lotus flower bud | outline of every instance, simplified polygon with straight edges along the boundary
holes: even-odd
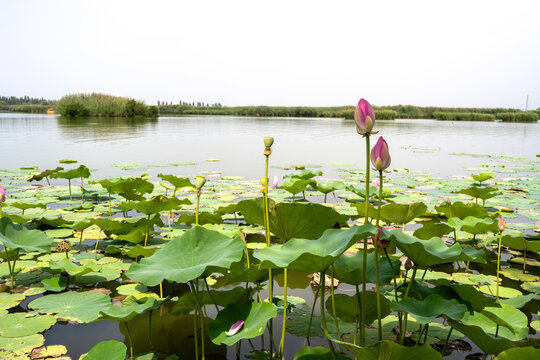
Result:
[[[206,178],[203,176],[196,176],[196,188],[200,190],[205,184],[206,182]]]
[[[6,196],[5,191],[2,185],[0,185],[0,204],[4,202],[6,200]]]
[[[378,141],[371,151],[371,156],[370,154],[372,164],[375,169],[380,171],[384,170],[389,167],[391,162],[391,158],[389,153],[389,149],[387,144],[383,137],[379,137]]]
[[[389,240],[385,239],[381,239],[380,236],[382,233],[382,228],[378,228],[378,230],[377,235],[373,236],[372,237],[373,242],[377,241],[377,244],[378,248],[383,248],[381,249],[387,248],[390,242]]]
[[[357,132],[362,135],[370,134],[374,125],[375,121],[375,114],[373,109],[369,102],[362,98],[358,103],[354,113],[354,118],[356,125]]]
[[[278,183],[278,177],[276,176],[274,176],[272,185],[271,186],[272,189],[275,189],[277,187]]]
[[[226,333],[227,336],[232,336],[236,334],[240,331],[244,324],[244,320],[240,320],[236,322],[231,326],[231,328]]]
[[[401,261],[403,267],[407,270],[411,269],[414,265],[414,263],[408,257],[404,256],[400,258],[400,262]]]
[[[498,222],[497,226],[500,232],[504,231],[506,228],[506,223],[505,221],[501,216],[498,221]]]
[[[266,148],[270,148],[273,144],[274,142],[274,138],[272,137],[264,137],[264,144]]]

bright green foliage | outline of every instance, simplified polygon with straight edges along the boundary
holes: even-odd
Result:
[[[426,204],[420,203],[412,203],[410,204],[388,204],[382,207],[381,208],[381,219],[385,222],[389,224],[396,224],[401,225],[406,224],[412,221],[426,212],[427,208]]]
[[[350,296],[343,294],[335,294],[334,299],[336,312],[336,316],[345,322],[354,323],[357,318],[361,318],[361,309],[362,293],[360,293],[360,298],[355,294],[354,296]],[[370,291],[366,291],[366,314],[365,319],[368,324],[374,322],[377,318],[377,312],[372,309],[376,309],[377,293]],[[381,307],[381,317],[383,318],[390,314],[391,302],[381,294],[379,296]],[[326,308],[329,313],[333,314],[332,298],[329,298],[326,302]]]
[[[107,341],[103,341],[94,346],[86,355],[83,355],[85,360],[101,360],[105,359],[110,360],[124,360],[127,352],[127,348],[125,344],[121,342],[114,340],[109,340]],[[80,359],[82,359],[82,355]]]
[[[442,355],[427,344],[421,346],[411,347],[402,346],[390,340],[383,341],[379,343],[363,348],[352,344],[334,340],[334,342],[343,346],[355,356],[358,360],[370,360],[374,359],[383,360],[415,360],[419,359],[426,360],[437,360],[442,359]]]
[[[54,316],[44,315],[39,315],[27,318],[25,313],[12,313],[0,317],[0,337],[9,338],[15,338],[22,337],[42,332],[56,323],[56,319]]]
[[[436,294],[433,294],[420,301],[413,298],[409,298],[402,300],[397,303],[392,303],[391,309],[394,311],[405,311],[414,317],[418,323],[423,324],[431,322],[437,317],[442,316],[456,320],[460,320],[468,308],[464,305],[459,303],[455,300],[448,300]]]

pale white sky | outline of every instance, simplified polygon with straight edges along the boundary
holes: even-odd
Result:
[[[293,1],[233,1],[136,1],[102,0],[82,1],[0,0],[0,95],[58,98],[65,94],[77,92],[99,92],[132,97],[153,104],[158,100],[220,102],[225,105],[354,105],[362,96],[375,105],[398,104],[524,108],[526,95],[530,95],[529,108],[540,108],[540,0],[489,1],[462,0],[442,1]]]

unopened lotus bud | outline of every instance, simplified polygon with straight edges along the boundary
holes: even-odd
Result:
[[[274,142],[274,138],[272,137],[264,137],[264,144],[266,148],[270,148],[273,144]]]
[[[72,248],[71,243],[65,240],[63,240],[59,242],[57,246],[57,250],[63,252],[69,252],[71,249]]]
[[[231,328],[226,333],[227,336],[232,336],[238,333],[242,328],[244,324],[244,320],[240,320],[236,322],[231,326]]]
[[[206,178],[203,176],[196,176],[196,187],[197,189],[201,189],[205,184],[206,182]]]
[[[400,262],[401,261],[403,267],[407,270],[411,269],[414,265],[414,263],[408,257],[404,256],[400,258]]]
[[[497,226],[500,232],[504,231],[506,228],[506,223],[505,221],[501,216],[498,221],[498,222]]]
[[[372,129],[375,123],[375,114],[373,109],[369,102],[362,98],[358,103],[354,113],[354,119],[356,123],[356,127],[358,134],[364,135],[372,133]]]
[[[272,185],[271,186],[272,189],[275,189],[277,187],[278,183],[278,177],[276,176],[274,176]]]
[[[384,170],[389,167],[391,162],[391,158],[389,153],[389,149],[387,144],[383,137],[379,137],[379,138],[376,144],[373,148],[370,155],[372,164],[375,169],[380,171]]]
[[[377,244],[378,248],[383,248],[381,249],[387,248],[390,242],[388,239],[381,239],[380,236],[382,233],[382,228],[379,228],[377,234],[378,235],[373,236],[372,239],[374,242],[377,241]]]

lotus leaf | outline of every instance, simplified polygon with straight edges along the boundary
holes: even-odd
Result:
[[[282,245],[277,245],[262,249],[253,256],[261,261],[260,268],[291,268],[289,269],[311,272],[319,272],[325,270],[334,263],[338,257],[358,240],[365,237],[375,235],[378,231],[372,224],[354,226],[347,230],[332,229],[326,230],[318,240],[292,239]]]
[[[232,345],[242,339],[250,339],[263,334],[266,327],[267,322],[271,319],[277,316],[277,310],[276,306],[268,302],[258,303],[254,301],[249,301],[244,303],[238,303],[230,304],[218,313],[216,319],[210,322],[208,332],[211,339],[215,344],[221,344]],[[231,336],[227,336],[226,333],[231,327],[235,323],[240,320],[244,320],[244,326],[239,332]]]
[[[497,232],[497,221],[490,218],[483,218],[483,219],[471,216],[467,216],[464,220],[457,217],[453,217],[449,218],[447,224],[451,227],[459,231],[463,230],[471,234],[477,234],[490,232],[495,233]]]
[[[74,292],[72,291],[59,294],[46,295],[36,299],[29,303],[28,307],[35,310],[40,313],[55,314],[59,317],[75,321],[81,323],[87,323],[98,319],[100,311],[110,305],[110,299],[107,295],[97,292],[90,291],[84,292]]]
[[[501,194],[496,188],[490,187],[484,187],[472,186],[461,190],[457,192],[459,193],[468,195],[474,198],[478,199],[486,200]]]
[[[0,309],[9,309],[16,306],[22,301],[24,300],[26,296],[22,294],[10,294],[2,292],[0,292]]]
[[[82,165],[81,165],[77,168],[64,171],[56,171],[52,173],[51,173],[50,177],[53,178],[57,178],[71,180],[77,178],[89,178],[90,176],[90,171],[86,166]]]
[[[335,294],[334,299],[336,312],[336,316],[345,322],[354,323],[357,317],[361,318],[361,305],[362,295],[360,295],[360,300],[357,295],[351,296],[343,294]],[[377,319],[377,312],[372,309],[376,309],[377,293],[370,291],[366,291],[366,304],[365,308],[370,310],[366,312],[365,320],[367,323],[371,323]],[[383,318],[390,314],[390,301],[382,295],[379,296],[381,307],[381,317]],[[332,298],[329,298],[326,302],[326,308],[329,313],[333,314]]]
[[[343,254],[336,259],[333,269],[335,278],[345,283],[353,285],[360,285],[363,281],[363,251],[359,251],[352,255]],[[379,280],[382,285],[391,283],[394,273],[398,276],[401,264],[399,260],[392,260],[390,265],[388,261],[385,257],[378,257],[379,267]],[[375,262],[372,254],[368,254],[367,259],[367,277],[370,283],[375,283],[376,281]]]
[[[536,360],[540,358],[540,349],[528,346],[530,347],[517,348],[513,348],[506,350],[502,352],[497,355],[497,360],[512,360],[516,359],[525,360]]]
[[[391,230],[389,234],[388,238],[409,258],[417,265],[421,267],[427,267],[432,265],[448,263],[454,261],[486,262],[485,254],[483,250],[477,250],[469,246],[462,247],[456,243],[449,247],[439,238],[435,237],[428,240],[421,240],[406,234],[399,230]]]
[[[283,183],[283,184],[277,188],[285,190],[293,195],[295,195],[301,192],[315,188],[316,188],[316,181],[308,179],[307,180],[295,178],[292,179]]]
[[[41,208],[45,209],[47,208],[47,204],[45,203],[30,203],[20,202],[16,201],[18,202],[13,202],[9,204],[11,206],[23,211],[23,214],[25,210],[33,208]]]
[[[434,237],[441,237],[448,234],[452,231],[452,227],[451,227],[444,223],[426,223],[420,228],[414,231],[413,236],[423,240],[428,240]]]
[[[58,167],[54,169],[48,169],[38,174],[36,174],[30,177],[27,181],[29,182],[36,181],[40,181],[44,178],[47,178],[51,176],[51,174],[65,169],[62,167]]]
[[[500,299],[500,303],[502,304],[509,305],[516,308],[521,308],[525,306],[528,302],[534,299],[535,299],[536,295],[534,294],[530,294],[526,295],[519,295],[515,297],[507,299]]]
[[[109,340],[107,341],[103,341],[94,346],[85,356],[84,354],[84,360],[101,360],[105,359],[110,360],[124,360],[127,352],[127,348],[125,344],[121,342],[114,340]],[[78,359],[80,360],[83,358],[82,356]]]
[[[330,349],[320,346],[318,347],[305,347],[296,353],[293,360],[330,360],[334,359],[332,353]],[[337,353],[337,360],[343,360],[350,359],[350,357],[343,354]]]
[[[384,205],[380,211],[381,219],[385,222],[389,224],[397,224],[401,225],[406,224],[412,221],[425,213],[427,209],[426,205],[420,202],[421,203],[401,204],[396,204],[398,203]]]
[[[508,246],[515,250],[529,251],[536,252],[540,251],[540,241],[535,241],[527,240],[522,236],[503,235],[502,240],[503,245]]]
[[[230,304],[240,302],[246,298],[246,292],[245,288],[239,287],[232,288],[234,289],[223,291],[217,291],[211,290],[209,294],[207,291],[198,291],[198,300],[192,292],[188,292],[179,298],[178,301],[174,302],[169,311],[172,315],[186,315],[197,308],[197,300],[200,306],[207,305],[215,303],[221,306],[226,306]]]
[[[303,169],[298,173],[287,174],[282,177],[285,178],[293,178],[299,179],[308,180],[316,176],[322,176],[323,172],[319,170],[315,171],[307,169]]]
[[[531,282],[538,281],[540,280],[540,276],[539,276],[532,274],[524,273],[521,269],[511,268],[504,268],[500,270],[500,273],[506,277],[512,280],[527,282]]]
[[[222,216],[218,214],[213,214],[209,212],[203,211],[199,213],[199,225],[214,224],[221,224],[223,220]],[[181,225],[179,224],[183,224],[190,225],[195,224],[196,220],[196,216],[193,214],[182,214],[175,223]]]
[[[113,305],[111,304],[106,308],[100,311],[100,319],[126,322],[131,320],[136,316],[141,314],[149,310],[157,309],[161,304],[153,297],[147,297],[145,303],[139,303],[135,302],[129,305],[119,306]]]
[[[67,259],[65,258],[59,261],[49,261],[49,268],[53,270],[58,270],[67,273],[71,276],[80,276],[90,272],[95,272],[100,271],[101,267],[93,262],[89,262],[81,266],[75,264]]]
[[[158,195],[149,200],[141,200],[137,202],[126,202],[119,205],[122,210],[126,212],[131,210],[135,210],[140,213],[148,215],[155,214],[165,211],[174,210],[180,209],[182,205],[188,205],[192,202],[188,199],[169,198],[162,195]]]
[[[523,332],[523,337],[527,337],[526,336],[528,332],[527,326],[528,322],[526,315],[522,312],[511,305],[501,304],[501,307],[487,307],[480,313],[482,314],[497,324],[503,326],[507,327],[514,336],[519,332]]]
[[[41,281],[45,290],[55,292],[59,292],[63,291],[66,287],[67,283],[65,279],[61,277],[52,277],[50,278],[44,279]]]
[[[527,321],[525,314],[518,310],[508,305],[502,305],[506,308],[485,308],[482,313],[475,312],[472,315],[467,312],[461,320],[461,323],[468,326],[472,325],[481,327],[484,333],[493,336],[498,332],[498,336],[513,341],[520,340],[526,337],[528,332]],[[498,317],[498,314],[504,314],[509,316],[504,321],[511,326],[514,331],[504,325],[501,325],[503,321],[498,320],[499,324],[491,319]],[[488,309],[492,313],[489,318],[486,314]],[[497,324],[499,326],[497,332]]]
[[[484,332],[482,325],[468,325],[452,320],[448,320],[449,325],[461,332],[477,345],[481,350],[488,354],[497,354],[505,350],[515,347],[514,343],[506,338],[493,336]]]
[[[336,343],[343,346],[355,356],[358,360],[370,360],[374,359],[383,360],[415,360],[419,359],[426,360],[437,360],[442,359],[441,354],[435,350],[430,345],[426,344],[421,346],[409,347],[402,346],[391,340],[386,340],[367,347],[361,347],[341,341],[333,340]]]
[[[125,179],[121,178],[113,182],[109,180],[102,180],[98,182],[102,187],[106,189],[111,193],[119,194],[123,197],[128,200],[143,200],[144,198],[143,194],[150,193],[154,190],[154,185],[151,183],[141,178],[129,178]]]
[[[522,294],[519,290],[507,287],[499,286],[499,296],[502,298],[514,298],[514,297],[522,295]],[[497,289],[496,285],[484,285],[486,286],[481,286],[480,285],[479,290],[485,294],[496,296],[497,294]]]
[[[0,220],[0,242],[7,248],[12,250],[15,249],[20,249],[26,252],[32,252],[36,251],[41,253],[46,252],[50,252],[50,247],[53,240],[45,235],[44,233],[38,230],[29,230],[22,226],[14,223],[6,217],[2,217]]]
[[[26,317],[26,313],[12,313],[0,317],[0,337],[9,338],[23,337],[41,332],[49,328],[56,323],[56,319],[54,316],[46,315],[40,315],[32,317]]]
[[[481,173],[479,174],[473,174],[471,175],[474,180],[480,183],[490,179],[495,178],[495,175],[487,173]]]
[[[127,276],[148,286],[154,286],[166,279],[172,281],[183,283],[193,280],[207,272],[213,272],[217,271],[225,273],[232,263],[241,260],[245,250],[244,242],[238,237],[232,239],[215,231],[209,230],[202,227],[195,227],[185,232],[182,236],[173,239],[151,256],[143,259],[138,263],[133,263],[129,269]]]
[[[175,189],[180,189],[186,187],[195,188],[195,185],[187,178],[183,178],[172,175],[170,175],[158,174],[158,177],[165,181],[167,181],[173,185]]]
[[[148,288],[145,285],[141,284],[125,284],[127,285],[122,285],[116,288],[116,292],[117,291],[119,295],[130,295],[147,292]]]
[[[309,203],[280,203],[276,204],[273,200],[269,199],[269,210],[270,232],[285,242],[293,238],[314,239],[320,237],[325,230],[332,228],[337,224],[344,224],[347,219],[336,211],[324,205]],[[263,225],[263,217],[264,211],[263,198],[244,200],[238,203],[238,209],[243,215],[247,223],[254,224]]]
[[[455,300],[448,300],[437,294],[433,294],[420,301],[413,298],[409,298],[402,300],[397,303],[392,303],[391,309],[395,311],[405,311],[414,317],[418,323],[423,324],[431,322],[436,318],[442,315],[442,316],[456,320],[460,320],[463,316],[467,309],[465,305],[459,303]]]
[[[0,349],[8,351],[16,352],[19,354],[29,353],[35,348],[39,347],[43,345],[45,340],[41,334],[34,334],[26,336],[12,338],[6,337],[0,337]]]
[[[472,204],[474,203],[467,204],[459,201],[452,203],[444,202],[434,208],[439,212],[442,213],[448,218],[457,217],[464,220],[468,216],[473,216],[479,218],[484,218],[489,216],[486,208],[478,204]]]

